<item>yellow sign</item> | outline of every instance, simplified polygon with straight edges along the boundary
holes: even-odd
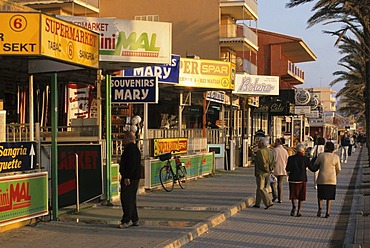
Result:
[[[194,59],[180,58],[180,65],[179,84],[176,86],[181,86],[202,88],[225,89],[234,89],[235,67],[229,62],[225,62],[213,60],[204,60]]]
[[[187,151],[187,139],[185,138],[169,138],[165,139],[154,139],[153,151],[154,150],[153,156],[157,156],[160,154],[174,151],[173,154],[177,154],[186,153]]]
[[[26,13],[0,13],[0,55],[38,55],[40,52],[40,44],[39,40],[40,34],[40,14]]]
[[[87,66],[98,67],[99,56],[98,52],[99,48],[99,35],[93,32],[62,20],[45,15],[42,15],[41,28],[41,54],[66,61],[78,64],[83,64]]]
[[[39,13],[13,13],[0,13],[0,55],[23,55],[28,56],[32,55],[47,56],[57,60],[60,60],[79,65],[98,68],[99,64],[99,34],[93,32],[62,20]]]

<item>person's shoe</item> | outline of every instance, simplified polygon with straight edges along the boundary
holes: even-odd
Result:
[[[140,226],[139,221],[136,221],[132,223],[132,226]]]
[[[290,216],[294,216],[295,210],[297,208],[293,207],[290,213]]]
[[[321,217],[322,209],[320,208],[317,213],[317,217]]]
[[[325,218],[329,218],[330,216],[330,214],[328,212],[325,216]]]
[[[277,198],[273,198],[272,201],[273,202],[275,202]]]
[[[347,160],[345,160],[344,163],[347,163]]]
[[[343,163],[344,162],[342,158],[341,163]]]
[[[123,223],[121,222],[118,226],[118,228],[122,229],[127,228],[130,226],[129,223]]]
[[[266,207],[265,206],[265,210],[266,210],[273,206],[273,204],[270,205]]]
[[[253,205],[253,208],[260,208],[260,206],[258,205]]]
[[[297,213],[296,217],[301,217],[302,215],[303,214]]]
[[[278,200],[278,203],[282,203],[282,200]]]

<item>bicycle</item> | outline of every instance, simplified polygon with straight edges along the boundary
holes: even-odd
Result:
[[[172,158],[175,160],[176,170],[176,174],[174,171],[171,165],[172,151],[168,153],[164,153],[157,156],[161,161],[166,161],[165,165],[160,169],[160,180],[161,184],[165,191],[169,192],[172,191],[176,182],[177,181],[182,189],[186,189],[186,184],[187,174],[185,165],[180,160],[180,155],[176,155]]]

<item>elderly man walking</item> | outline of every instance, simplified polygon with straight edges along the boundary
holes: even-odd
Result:
[[[276,176],[277,180],[276,182],[271,182],[272,194],[273,198],[272,200],[274,203],[276,199],[278,199],[278,203],[282,203],[283,197],[283,186],[285,178],[287,175],[287,173],[285,169],[287,164],[288,158],[289,156],[287,150],[281,145],[283,144],[281,139],[276,139],[275,142],[275,147],[273,150],[274,157],[275,161],[275,166],[273,172],[274,176]]]
[[[275,163],[274,160],[274,156],[272,152],[268,147],[268,142],[267,138],[263,137],[259,139],[258,147],[259,149],[256,154],[255,159],[255,174],[257,187],[256,192],[256,199],[254,207],[259,209],[261,201],[262,200],[264,204],[266,209],[270,208],[273,204],[266,189],[266,185],[268,185],[270,172],[272,171]]]

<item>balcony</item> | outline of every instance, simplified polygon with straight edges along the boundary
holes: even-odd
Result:
[[[234,24],[225,24],[220,26],[220,47],[228,47],[236,51],[240,51],[253,50],[255,53],[258,49],[258,38],[257,34],[248,27],[249,26]]]
[[[258,18],[258,4],[256,0],[220,0],[220,3],[221,15],[227,15],[237,20],[257,20]]]
[[[253,64],[249,61],[245,59],[237,58],[236,71],[239,72],[245,72],[251,75],[257,75],[257,66]]]
[[[57,0],[59,1],[51,0],[39,0],[35,1],[29,0],[18,0],[17,3],[38,10],[48,13],[58,14],[66,14],[78,16],[93,16],[99,13],[99,0]],[[59,10],[59,12],[55,13],[55,10]]]
[[[293,85],[302,84],[304,83],[304,71],[298,67],[293,63],[290,61],[288,61],[286,71],[281,77],[284,81],[288,82]]]

